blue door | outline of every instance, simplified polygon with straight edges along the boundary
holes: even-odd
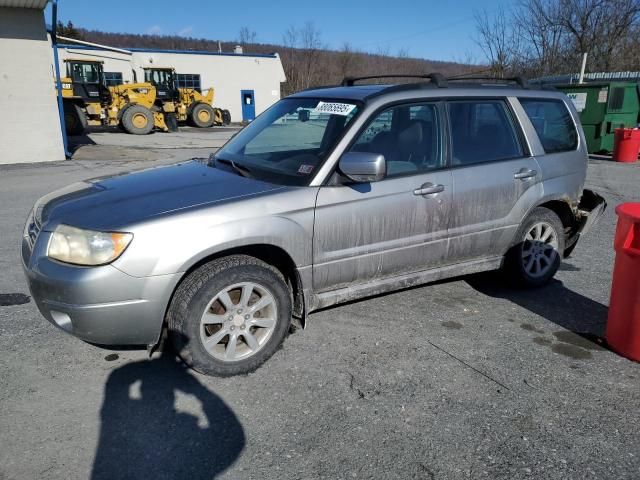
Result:
[[[242,110],[243,122],[249,122],[255,119],[255,101],[254,90],[241,90]]]

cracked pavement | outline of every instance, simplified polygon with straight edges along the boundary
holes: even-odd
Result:
[[[310,316],[307,330],[290,335],[279,352],[252,375],[224,379],[208,378],[184,369],[171,355],[155,355],[150,361],[144,351],[105,351],[66,335],[43,320],[28,295],[18,256],[23,222],[37,196],[79,179],[189,158],[193,151],[167,150],[136,161],[134,151],[116,161],[82,160],[61,163],[0,167],[0,379],[0,479],[48,478],[53,479],[115,478],[334,479],[373,478],[472,479],[640,479],[640,366],[607,350],[600,341],[606,319],[613,258],[614,206],[623,201],[640,201],[640,166],[591,160],[588,185],[606,197],[610,207],[601,222],[579,245],[551,285],[539,290],[513,290],[496,275],[486,274],[445,281],[323,310]]]

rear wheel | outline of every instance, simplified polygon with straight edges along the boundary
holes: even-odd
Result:
[[[130,134],[143,135],[150,133],[154,125],[154,120],[153,113],[145,107],[140,105],[132,105],[127,107],[122,116],[121,122],[124,129]]]
[[[231,122],[231,115],[229,111],[229,110],[223,110],[222,112],[223,120],[223,124],[225,125],[229,125]]]
[[[68,135],[79,135],[83,134],[87,126],[87,121],[84,113],[78,105],[74,104],[64,104],[64,118],[66,131]]]
[[[271,266],[255,258],[242,255],[235,255],[213,261],[197,269],[186,278],[175,293],[167,314],[169,334],[174,346],[185,363],[201,373],[218,376],[227,376],[250,373],[266,361],[279,347],[288,332],[291,320],[291,294],[280,272]]]
[[[196,127],[201,128],[207,128],[213,126],[215,119],[215,113],[213,107],[207,104],[203,103],[197,103],[191,111],[191,121]]]
[[[560,265],[562,253],[565,249],[564,227],[559,217],[552,211],[543,207],[538,207],[533,210],[521,224],[516,237],[516,243],[507,254],[505,265],[508,274],[521,285],[529,287],[537,287],[547,284],[556,273]]]
[[[167,127],[170,132],[174,132],[178,131],[178,122],[177,117],[175,113],[169,113],[165,114],[165,123]]]

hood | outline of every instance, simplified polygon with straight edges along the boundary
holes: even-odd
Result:
[[[195,160],[185,163],[85,181],[74,184],[45,196],[36,203],[35,217],[47,231],[62,223],[83,228],[107,231],[120,229],[166,213],[238,199],[285,188],[281,186],[263,182],[211,167]]]

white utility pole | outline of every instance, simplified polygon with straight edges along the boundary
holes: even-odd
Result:
[[[585,83],[584,82],[584,78],[586,66],[587,58],[588,54],[586,52],[584,53],[583,53],[581,69],[579,79],[579,84]]]

